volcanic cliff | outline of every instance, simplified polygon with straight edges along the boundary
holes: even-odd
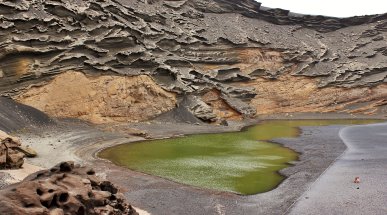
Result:
[[[295,14],[286,10],[265,8],[253,0],[103,0],[99,1],[81,0],[13,0],[0,2],[0,94],[58,117],[76,117],[97,123],[110,122],[145,121],[170,112],[185,111],[204,121],[211,122],[226,119],[239,119],[267,114],[295,112],[338,112],[372,114],[386,114],[387,78],[387,14],[346,18],[340,18]]]

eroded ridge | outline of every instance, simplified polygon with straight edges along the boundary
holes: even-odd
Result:
[[[271,112],[274,106],[275,112],[289,112],[296,110],[303,112],[340,111],[373,114],[383,112],[386,103],[384,91],[387,73],[387,47],[386,43],[387,25],[386,15],[379,15],[340,19],[331,17],[300,15],[284,10],[266,8],[251,0],[235,1],[221,0],[214,1],[196,0],[168,1],[147,0],[139,1],[135,0],[77,1],[64,0],[48,1],[35,0],[29,1],[0,1],[0,92],[26,103],[47,112],[51,109],[30,103],[28,97],[40,87],[51,83],[58,74],[72,71],[81,72],[88,76],[111,76],[118,85],[120,76],[149,76],[149,86],[156,88],[161,85],[164,94],[173,93],[177,95],[176,101],[172,99],[167,108],[152,112],[141,119],[134,118],[135,114],[119,114],[105,121],[133,121],[150,119],[181,105],[188,109],[192,114],[204,121],[216,121],[222,119],[250,117]],[[102,109],[113,112],[116,106],[106,101]],[[294,94],[295,80],[307,83],[309,87],[300,86]],[[333,92],[337,95],[333,101],[327,102],[325,98]],[[299,108],[300,103],[291,101],[306,101],[308,108]],[[85,115],[73,112],[62,116],[68,116]],[[212,99],[208,100],[208,94],[216,91]],[[376,96],[367,97],[370,92],[378,92]],[[282,84],[279,92],[274,86]],[[62,106],[63,100],[53,106]],[[133,97],[132,91],[124,92]],[[320,96],[311,96],[318,91]]]

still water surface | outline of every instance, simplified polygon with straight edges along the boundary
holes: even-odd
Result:
[[[375,120],[273,120],[249,127],[239,132],[211,134],[201,134],[169,139],[144,141],[125,144],[105,149],[99,153],[100,157],[110,160],[117,165],[124,166],[130,169],[158,176],[182,183],[199,187],[248,195],[266,192],[276,187],[284,180],[284,176],[280,175],[278,171],[289,166],[289,162],[297,160],[298,154],[294,151],[279,144],[269,142],[269,140],[277,138],[298,137],[300,126],[321,126],[343,124],[366,124],[379,121]]]

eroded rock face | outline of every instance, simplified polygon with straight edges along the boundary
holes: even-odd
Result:
[[[25,154],[18,150],[17,150],[21,145],[21,144],[18,138],[11,136],[4,132],[0,130],[0,169],[10,169],[19,168],[23,165],[24,161]]]
[[[0,93],[31,103],[23,93],[35,98],[39,97],[36,90],[25,91],[30,85],[45,85],[65,73],[72,70],[95,76],[127,75],[152,78],[165,90],[176,93],[178,98],[190,96],[197,98],[197,108],[184,107],[199,118],[211,121],[221,118],[250,117],[263,113],[289,112],[296,110],[309,112],[338,111],[354,108],[335,105],[333,109],[327,99],[333,91],[337,94],[336,102],[364,106],[371,104],[372,108],[356,109],[363,113],[385,112],[385,101],[379,96],[364,100],[365,92],[383,89],[387,78],[387,14],[342,19],[329,17],[294,14],[286,10],[265,8],[253,0],[232,1],[228,0],[191,0],[169,1],[147,0],[89,1],[59,1],[23,0],[16,3],[11,1],[0,2]],[[65,113],[50,105],[56,113],[98,121],[125,120],[121,103],[125,103],[125,99],[117,96],[116,100],[118,109],[108,105],[93,110],[89,113]],[[294,93],[295,80],[314,84],[311,88],[301,87]],[[210,91],[218,92],[217,102],[205,95]],[[227,107],[232,108],[238,114],[222,111]],[[302,102],[281,102],[287,98]],[[41,92],[43,96],[55,95],[51,92]],[[302,104],[310,104],[306,109],[298,108]],[[311,92],[319,96],[303,96]],[[100,117],[102,109],[109,113]],[[132,91],[128,91],[128,96],[133,98]],[[97,94],[96,99],[105,97]],[[348,91],[352,96],[344,96]],[[280,86],[280,92],[274,86]],[[160,112],[167,112],[167,107]],[[109,114],[117,111],[118,115]],[[146,116],[152,117],[153,113]]]
[[[333,87],[329,87],[319,88],[315,79],[300,77],[296,77],[288,75],[284,75],[273,81],[269,81],[262,78],[258,78],[251,82],[240,84],[243,86],[251,86],[255,88],[258,95],[251,100],[251,105],[255,107],[258,114],[292,113],[297,112],[317,112],[322,113],[331,112],[354,113],[360,113],[370,115],[386,111],[385,107],[387,103],[387,85],[383,84],[373,87],[355,87],[351,88]]]
[[[167,92],[157,85],[149,76],[141,75],[133,77],[111,76],[104,75],[102,76],[89,77],[79,72],[66,72],[57,76],[47,84],[43,86],[33,87],[15,97],[18,101],[41,110],[55,117],[64,117],[79,118],[96,123],[142,121],[152,118],[175,107],[176,103],[176,97],[174,93]]]
[[[19,183],[11,185],[0,191],[0,214],[19,215],[23,215],[27,214],[34,215],[51,214],[49,215],[74,214],[82,215],[86,214],[93,215],[107,214],[112,215],[124,215],[122,214],[133,215],[138,214],[131,206],[126,203],[123,196],[119,194],[117,188],[108,181],[102,181],[95,176],[95,172],[91,168],[75,166],[72,162],[63,162],[54,167],[49,170],[40,171],[29,176],[26,179]]]

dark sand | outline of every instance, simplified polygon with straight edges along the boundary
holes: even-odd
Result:
[[[278,188],[266,193],[249,196],[242,196],[233,194],[202,189],[176,183],[157,177],[131,171],[124,168],[118,167],[107,161],[95,159],[95,153],[102,148],[118,144],[143,139],[139,137],[125,137],[115,134],[102,132],[86,126],[80,126],[76,129],[62,129],[47,131],[42,136],[26,135],[23,140],[28,141],[38,152],[40,156],[29,161],[40,166],[48,167],[57,162],[70,159],[93,165],[100,174],[126,190],[125,195],[131,203],[153,214],[255,214],[259,213],[266,214],[280,214],[287,210],[308,188],[311,183],[345,150],[345,146],[337,135],[342,126],[316,127],[303,127],[303,134],[298,139],[284,139],[274,140],[302,153],[299,161],[295,162],[295,166],[285,169],[281,173],[289,177]],[[152,137],[170,136],[178,135],[178,130],[189,133],[218,132],[239,129],[243,125],[232,127],[180,124],[141,124],[136,127],[144,129],[149,128],[148,132]],[[40,147],[36,144],[43,144],[49,147]]]
[[[364,214],[383,215],[387,214],[387,206],[386,202],[387,198],[387,123],[382,124],[352,126],[342,129],[340,135],[348,148],[342,156],[316,181],[308,192],[306,192],[290,213],[292,214],[348,214],[352,215],[359,214]],[[361,182],[358,184],[354,182],[355,177],[360,177]]]
[[[30,128],[46,126],[51,126],[54,124],[52,120],[47,115],[36,109],[16,102],[10,99],[0,96],[0,130],[7,132],[10,132],[26,128]]]
[[[332,162],[345,150],[345,146],[342,142],[338,135],[339,131],[344,126],[329,126],[327,127],[307,127],[303,128],[303,133],[299,138],[289,139],[279,139],[274,141],[301,152],[300,161],[295,162],[295,165],[280,172],[289,177],[277,188],[269,192],[250,196],[243,196],[223,192],[219,192],[186,186],[153,176],[137,173],[124,168],[116,167],[112,163],[96,160],[97,165],[109,170],[107,175],[109,179],[130,191],[125,193],[129,201],[153,214],[285,214],[294,203]]]
[[[70,160],[75,160],[79,163],[92,165],[99,175],[106,178],[121,187],[130,203],[153,214],[287,214],[295,203],[310,187],[323,172],[345,151],[346,147],[339,136],[339,131],[346,126],[302,127],[302,133],[299,138],[276,139],[272,141],[280,143],[301,153],[300,160],[295,162],[293,166],[282,170],[281,174],[289,177],[275,189],[265,193],[248,196],[243,196],[224,192],[220,192],[193,187],[166,180],[161,178],[132,171],[96,157],[96,153],[103,148],[119,144],[141,140],[144,138],[113,132],[106,132],[84,123],[69,121],[71,122],[63,122],[49,128],[24,130],[19,135],[24,143],[30,145],[37,150],[39,156],[28,160],[28,162],[42,167],[48,168],[61,161]],[[127,127],[136,128],[146,131],[150,137],[155,138],[169,137],[183,134],[224,132],[238,130],[247,125],[256,123],[258,121],[251,121],[242,123],[232,123],[228,126],[178,124],[174,123],[140,123],[127,125]]]

